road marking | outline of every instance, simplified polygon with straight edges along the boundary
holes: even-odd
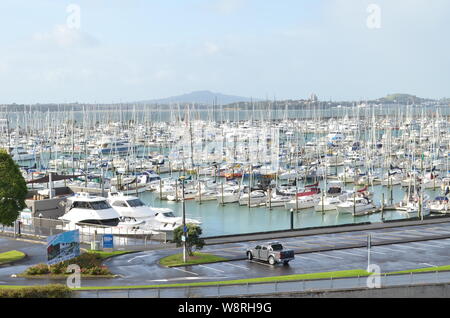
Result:
[[[433,241],[433,243],[438,244],[446,245],[446,246],[450,245],[450,242],[438,241]]]
[[[421,265],[424,265],[432,267],[438,267],[438,266],[426,263],[421,263]]]
[[[316,261],[318,260],[314,260],[314,259],[303,256],[296,255],[295,258],[305,259],[310,261],[313,260],[311,261]]]
[[[184,270],[179,268],[172,267],[170,268],[176,270],[191,274],[198,276],[199,274],[192,272]]]
[[[349,252],[345,251],[336,251],[334,252],[346,254],[354,256],[357,256],[360,257],[364,255]]]
[[[142,256],[138,256],[133,258],[129,260],[128,259],[128,263],[129,263],[134,260],[140,258],[148,257],[150,255],[144,255]]]
[[[381,247],[377,246],[373,248],[375,248],[380,249],[387,250],[395,252],[398,252],[398,250],[393,249],[385,247]]]
[[[246,270],[248,270],[250,269],[243,266],[238,265],[230,263],[222,263],[224,264],[239,268]]]
[[[427,247],[443,248],[447,248],[446,247],[437,245],[434,245],[422,243],[415,242],[414,244]]]
[[[314,253],[314,255],[318,255],[331,258],[338,259],[343,259],[343,258],[335,256],[328,255],[320,253]]]
[[[407,230],[404,232],[414,232],[418,234],[413,234],[411,235],[416,235],[421,237],[424,236],[429,235],[429,233],[424,233],[418,230]]]
[[[387,255],[386,254],[386,253],[375,251],[374,252],[372,248],[370,252],[372,255],[372,253],[377,254]]]
[[[385,233],[382,234],[385,236],[390,236],[403,238],[401,237],[414,238],[419,237],[416,235],[400,234],[392,234],[389,232]]]
[[[428,251],[428,249],[421,248],[412,246],[402,245],[397,245],[397,247],[402,248],[417,249],[425,251]]]
[[[273,266],[267,263],[263,262],[261,262],[252,260],[249,262],[261,265],[267,266],[272,268]]]
[[[432,228],[428,229],[425,230],[429,231],[436,232],[438,233],[450,235],[450,231],[446,231],[438,230],[435,228]]]
[[[220,270],[207,266],[203,265],[199,265],[197,266],[205,268],[219,272],[224,273],[225,271]]]

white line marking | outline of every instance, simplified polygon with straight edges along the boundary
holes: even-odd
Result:
[[[389,232],[385,232],[387,233],[382,233],[387,236],[400,237],[415,238],[419,236],[417,235],[406,234],[400,233],[392,233],[392,234]]]
[[[446,241],[433,241],[433,243],[437,244],[441,244],[446,246],[450,245],[450,242]]]
[[[227,265],[228,265],[242,269],[247,270],[248,270],[250,269],[243,266],[236,265],[231,263],[223,263]]]
[[[179,268],[171,267],[172,269],[180,271],[191,274],[198,276],[199,274],[192,272],[184,270]]]
[[[310,261],[313,260],[311,261],[316,261],[318,260],[314,260],[314,259],[303,256],[296,255],[295,258],[305,259]]]
[[[360,257],[364,255],[349,252],[343,251],[336,251],[334,252],[346,254],[354,256],[357,256]]]
[[[398,252],[399,251],[394,249],[388,248],[383,246],[383,247],[376,246],[375,248],[374,246],[374,248],[386,250],[394,252]]]
[[[425,251],[428,251],[428,249],[421,248],[412,246],[401,245],[397,245],[397,247],[402,248],[417,249]]]
[[[342,259],[344,258],[328,255],[320,253],[315,253],[313,254],[318,255],[331,258],[338,259]]]
[[[253,260],[249,262],[257,264],[267,266],[272,268],[273,266],[267,263],[257,261],[253,261]]]
[[[428,229],[428,231],[436,232],[438,233],[450,235],[450,231],[444,231],[433,229]]]
[[[133,258],[129,260],[128,259],[128,263],[129,263],[134,260],[140,258],[148,257],[150,255],[144,255],[142,256],[138,256]]]
[[[379,254],[386,255],[386,253],[375,251],[374,252],[372,248],[370,252],[371,252],[372,255],[372,253],[375,254]]]
[[[219,272],[224,273],[225,271],[220,270],[207,266],[203,265],[199,265],[197,266],[205,268]]]
[[[422,243],[415,242],[414,244],[427,247],[441,248],[445,248],[447,247],[436,245],[434,245]]]
[[[438,266],[426,263],[422,263],[420,264],[432,267],[438,267]]]

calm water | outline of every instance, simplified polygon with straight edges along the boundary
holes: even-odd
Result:
[[[263,207],[254,208],[242,207],[237,203],[221,206],[215,201],[208,201],[201,204],[195,201],[186,201],[186,216],[198,219],[203,222],[202,227],[204,236],[211,236],[249,233],[290,229],[290,212],[283,207],[273,208],[273,210]],[[336,212],[315,212],[313,208],[296,212],[294,212],[294,228],[305,228],[368,222],[381,222],[381,213],[371,214],[373,215],[353,217],[351,214],[339,214]],[[163,201],[159,200],[157,193],[146,192],[140,195],[143,201],[151,206],[169,208],[173,210],[176,215],[182,216],[182,203]],[[388,188],[380,186],[373,186],[374,201],[378,206],[382,199],[382,193],[384,193],[386,202],[389,203],[390,195]],[[385,220],[404,219],[410,217],[398,211],[385,211],[384,216]],[[393,190],[394,203],[399,202],[404,197],[404,192],[400,186],[395,186]],[[436,197],[439,193],[439,189],[435,191],[425,191],[432,198]],[[347,189],[352,189],[352,186],[348,186]]]

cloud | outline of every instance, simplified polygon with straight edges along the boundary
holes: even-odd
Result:
[[[216,44],[211,42],[206,42],[204,46],[204,50],[207,55],[214,55],[220,52],[221,48]]]
[[[243,8],[246,3],[246,0],[218,0],[214,5],[215,10],[222,14],[227,14],[225,15],[231,14]]]
[[[94,47],[100,44],[98,40],[92,36],[88,34],[83,32],[79,29],[74,28],[70,28],[65,25],[56,25],[53,30],[49,32],[45,32],[35,33],[33,36],[33,40],[38,43],[41,43],[45,45],[55,45],[62,48],[75,48],[73,47],[84,48]]]

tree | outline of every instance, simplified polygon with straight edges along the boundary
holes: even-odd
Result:
[[[13,160],[6,150],[0,148],[0,224],[6,225],[10,225],[17,220],[20,211],[26,207],[25,200],[28,191],[27,188],[26,183],[21,173],[17,164]]]
[[[194,247],[199,250],[201,250],[205,244],[204,240],[199,236],[202,234],[202,230],[199,226],[192,224],[186,224],[187,230],[187,234],[186,243],[187,251],[189,256],[193,256],[193,249]],[[174,241],[178,247],[184,246],[183,245],[182,237],[183,233],[183,225],[174,230]]]

